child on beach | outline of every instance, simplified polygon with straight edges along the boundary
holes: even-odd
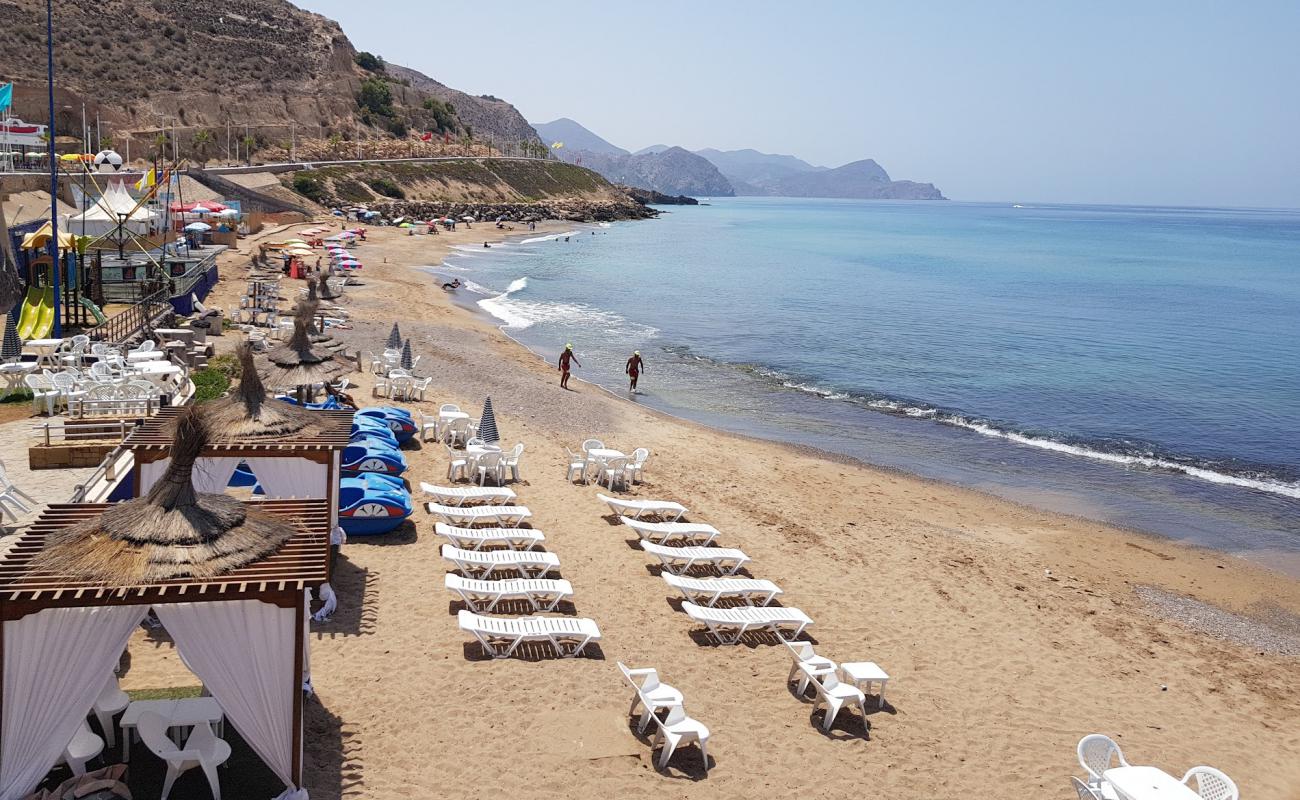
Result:
[[[625,370],[630,379],[629,392],[634,393],[636,392],[639,373],[646,367],[638,350],[634,351],[633,355],[626,361]]]
[[[558,367],[562,374],[560,386],[566,390],[570,376],[571,362],[581,368],[581,364],[576,358],[573,353],[573,348],[572,344],[566,344],[565,349],[559,358]]]

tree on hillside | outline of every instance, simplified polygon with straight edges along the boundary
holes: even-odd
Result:
[[[154,150],[154,158],[165,158],[169,140],[168,136],[163,132],[159,132],[155,137],[153,142]]]
[[[247,135],[243,138],[241,143],[245,150],[245,156],[247,164],[251,166],[251,158],[253,149],[256,145],[256,141],[254,137],[250,135]]]
[[[337,154],[341,144],[342,138],[340,134],[336,132],[331,134],[328,139],[329,149],[331,156],[338,158]]]
[[[386,66],[383,58],[365,51],[360,51],[354,57],[354,61],[361,67],[369,72],[380,73],[386,72]]]
[[[206,165],[208,151],[214,140],[212,133],[206,129],[200,129],[194,133],[192,140],[193,147],[198,156],[200,163]]]
[[[387,83],[376,78],[368,78],[362,82],[356,98],[359,106],[364,110],[386,117],[393,117],[392,94]]]

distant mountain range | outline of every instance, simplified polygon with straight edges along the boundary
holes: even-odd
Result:
[[[545,143],[564,143],[555,151],[561,159],[594,169],[611,181],[669,194],[701,196],[769,196],[880,199],[946,199],[933,184],[893,180],[877,162],[868,158],[833,168],[817,166],[790,155],[769,154],[750,149],[725,151],[709,148],[691,152],[679,147],[655,144],[632,153],[605,140],[573,120],[564,118],[551,122],[532,125]]]

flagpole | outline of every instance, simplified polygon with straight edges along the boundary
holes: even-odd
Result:
[[[60,310],[60,274],[62,266],[59,247],[57,209],[57,165],[55,155],[55,112],[53,42],[52,25],[52,0],[47,0],[47,64],[49,125],[48,130],[48,154],[50,174],[51,231],[50,250],[52,259],[51,276],[51,284],[54,296],[53,303],[53,338],[62,338],[62,324]]]

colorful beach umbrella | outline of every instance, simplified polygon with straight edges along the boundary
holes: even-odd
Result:
[[[413,369],[414,358],[409,337],[405,341],[402,347],[402,352],[400,358],[400,365],[402,369],[409,370]]]
[[[22,342],[18,333],[16,323],[12,314],[7,314],[5,318],[5,328],[2,341],[0,341],[0,358],[6,362],[20,360],[22,353]],[[20,308],[17,304],[14,308]]]
[[[398,323],[394,322],[386,343],[386,348],[396,350],[402,346],[402,339]]]
[[[486,443],[498,443],[500,439],[490,397],[487,397],[480,419],[477,436]]]
[[[199,222],[194,222],[185,226],[184,230],[196,232],[205,232],[211,230],[211,226],[205,223]]]

